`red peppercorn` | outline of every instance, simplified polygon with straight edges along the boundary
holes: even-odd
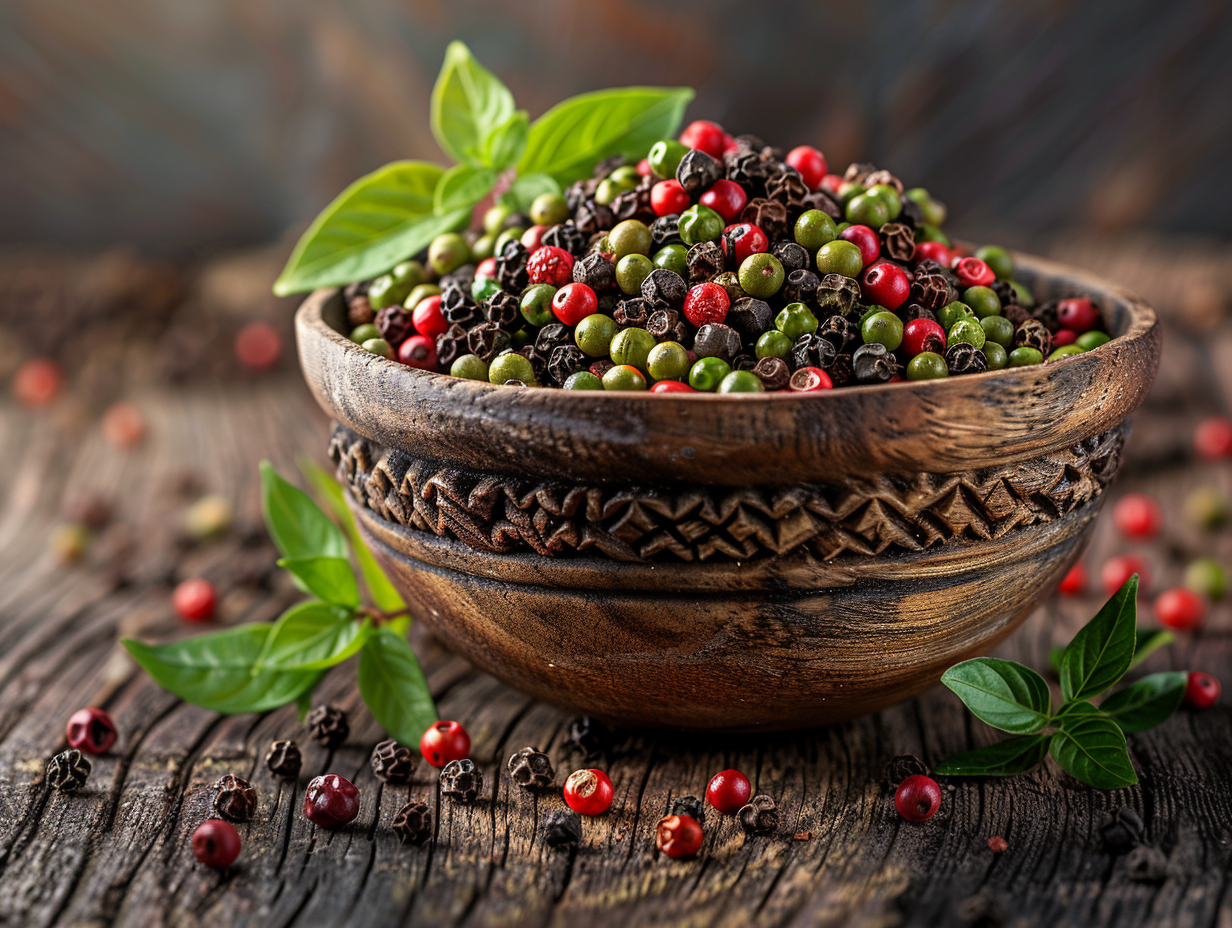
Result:
[[[1205,603],[1200,595],[1186,588],[1174,588],[1165,591],[1158,596],[1154,605],[1154,611],[1157,621],[1162,625],[1179,630],[1186,631],[1194,630],[1201,625],[1205,615]]]
[[[581,769],[572,773],[566,781],[563,790],[564,800],[569,807],[580,814],[591,816],[602,814],[610,808],[614,797],[614,791],[611,781],[603,771],[596,769]]]
[[[1232,421],[1216,416],[1205,420],[1198,425],[1194,437],[1194,449],[1201,457],[1211,460],[1232,457]]]
[[[1053,336],[1052,343],[1053,347],[1061,347],[1075,343],[1079,334],[1071,329],[1059,329]]]
[[[497,262],[495,257],[488,257],[479,263],[476,269],[476,278],[495,278],[497,273]]]
[[[649,392],[656,393],[693,393],[698,392],[688,384],[674,380],[664,380],[656,383],[651,387]]]
[[[993,836],[987,842],[990,850],[995,853],[1001,853],[1008,849],[1008,843],[1002,836]]]
[[[542,237],[549,227],[539,223],[528,228],[522,235],[520,239],[522,245],[527,249],[528,253],[534,253],[542,247]]]
[[[33,359],[22,364],[15,374],[13,381],[13,392],[17,400],[28,408],[38,408],[49,404],[58,396],[64,386],[64,379],[60,367],[56,362],[46,359]]]
[[[692,149],[699,149],[716,158],[721,158],[725,150],[731,141],[731,136],[717,124],[704,120],[696,120],[686,127],[679,137],[681,143]]]
[[[465,728],[457,721],[443,720],[435,723],[428,728],[421,737],[420,750],[422,755],[428,763],[435,767],[443,767],[451,761],[465,759],[470,755],[471,740]]]
[[[912,260],[918,263],[924,260],[933,260],[948,267],[952,261],[952,256],[948,248],[940,242],[928,241],[915,244]]]
[[[956,274],[964,287],[981,286],[987,286],[995,282],[995,274],[983,260],[973,257],[964,257],[958,260],[954,268]]]
[[[827,372],[819,368],[810,366],[801,368],[792,374],[788,384],[790,390],[794,392],[814,392],[831,389],[833,385],[832,380]]]
[[[1101,582],[1107,594],[1111,595],[1118,590],[1135,574],[1139,574],[1139,587],[1142,592],[1149,588],[1149,574],[1145,562],[1133,555],[1118,555],[1106,561],[1101,570]]]
[[[733,814],[748,802],[751,795],[751,785],[746,776],[736,769],[728,769],[715,774],[709,782],[706,791],[707,801],[717,810],[723,814]]]
[[[236,337],[234,348],[236,356],[241,363],[250,370],[263,371],[274,367],[279,361],[282,351],[281,339],[277,331],[266,322],[252,322],[242,328]]]
[[[567,284],[559,289],[553,297],[551,305],[554,313],[561,322],[569,326],[574,326],[584,318],[596,312],[598,303],[594,290],[586,284],[576,282]]]
[[[896,310],[907,301],[910,290],[910,280],[906,272],[896,265],[883,262],[869,267],[864,273],[861,279],[862,293],[868,301],[892,311]]]
[[[175,611],[182,618],[189,621],[207,621],[213,617],[216,604],[216,596],[213,584],[199,577],[182,581],[174,590],[172,600]]]
[[[903,331],[902,347],[906,354],[911,357],[926,351],[943,354],[946,347],[946,333],[940,324],[930,319],[918,318],[907,323]]]
[[[726,258],[737,266],[752,254],[764,253],[769,250],[768,238],[760,228],[750,223],[739,223],[726,226],[720,237],[720,244]]]
[[[932,778],[920,774],[909,777],[901,782],[895,794],[895,805],[900,815],[910,821],[921,822],[931,818],[939,809],[942,798],[940,787]]]
[[[692,202],[691,198],[680,183],[675,178],[658,182],[651,189],[651,204],[652,208],[658,216],[678,214],[689,208]]]
[[[655,836],[656,845],[659,851],[672,858],[687,858],[695,856],[701,848],[704,836],[700,824],[690,816],[682,815],[670,815],[661,819],[656,825]]]
[[[719,179],[699,197],[700,203],[718,213],[726,223],[730,223],[739,216],[747,203],[747,194],[740,185],[730,180]]]
[[[572,272],[574,261],[570,253],[561,248],[553,246],[542,246],[532,254],[527,264],[527,269],[530,282],[536,284],[549,284],[556,287],[560,287],[572,280]]]
[[[861,253],[864,266],[866,267],[876,260],[880,253],[881,242],[878,233],[868,226],[859,224],[848,226],[839,233],[839,238],[857,245]]]
[[[432,371],[436,368],[437,358],[435,340],[425,335],[417,334],[408,337],[398,346],[397,353],[398,360],[402,363],[415,369]]]
[[[306,790],[304,804],[304,815],[313,824],[325,827],[333,827],[347,823],[355,818],[359,810],[359,791],[348,779],[337,775],[323,775],[311,780]]]
[[[1058,591],[1064,595],[1077,596],[1085,592],[1088,582],[1088,571],[1082,563],[1078,561],[1070,570],[1058,586]]]
[[[144,437],[146,429],[146,422],[140,409],[132,403],[118,402],[109,407],[103,416],[102,425],[103,434],[111,444],[118,448],[129,448],[139,443]]]
[[[66,737],[70,747],[91,754],[102,754],[109,750],[114,744],[117,738],[117,728],[108,713],[99,708],[89,707],[78,710],[70,718],[66,727]]]
[[[1183,702],[1196,709],[1207,709],[1215,703],[1221,694],[1221,685],[1218,679],[1206,673],[1198,671],[1191,671],[1188,676]]]
[[[241,841],[237,831],[233,825],[220,819],[208,819],[194,830],[192,837],[192,846],[195,857],[203,865],[218,869],[227,869],[237,858],[241,849]]]
[[[721,323],[725,320],[730,303],[729,295],[719,284],[712,282],[705,282],[693,287],[687,292],[684,303],[684,313],[688,321],[697,328],[708,323]]]
[[[818,150],[810,146],[798,146],[787,153],[783,160],[789,165],[799,171],[804,182],[810,189],[815,189],[820,185],[828,170],[828,166],[825,156]]]
[[[1059,301],[1057,308],[1057,318],[1062,326],[1075,332],[1081,334],[1099,327],[1101,321],[1099,312],[1088,297],[1077,297]]]
[[[1148,539],[1154,537],[1159,531],[1162,518],[1160,506],[1154,499],[1144,494],[1132,493],[1121,498],[1115,506],[1113,517],[1116,528],[1125,536],[1132,539]]]
[[[639,176],[649,176],[653,174],[653,169],[648,159],[644,158],[637,163],[636,170]]]
[[[844,182],[841,175],[827,173],[822,179],[821,183],[821,187],[831,195],[838,196],[840,189]]]
[[[441,296],[433,295],[420,300],[412,311],[412,325],[420,335],[434,339],[448,329],[448,324],[441,311]]]

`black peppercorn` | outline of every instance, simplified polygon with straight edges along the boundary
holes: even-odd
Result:
[[[442,308],[442,314],[447,323],[468,328],[479,322],[482,318],[479,306],[472,301],[467,301],[446,309]]]
[[[216,781],[213,787],[219,791],[214,801],[214,808],[222,818],[235,822],[249,822],[253,817],[257,807],[257,796],[255,790],[248,781],[233,774],[227,774]]]
[[[686,262],[689,273],[689,284],[693,285],[710,280],[725,270],[726,264],[722,250],[715,242],[702,242],[691,247],[686,256]]]
[[[583,203],[595,193],[599,180],[594,178],[589,178],[575,182],[565,189],[564,196],[569,210],[572,214],[577,211]]]
[[[1050,352],[1052,339],[1051,334],[1046,325],[1035,318],[1031,318],[1024,321],[1016,330],[1014,343],[1016,347],[1032,347],[1038,349],[1046,358]]]
[[[935,313],[917,303],[911,303],[902,312],[902,319],[905,324],[914,320],[923,318],[937,323],[937,318]]]
[[[469,352],[477,356],[482,360],[490,363],[495,356],[510,347],[511,341],[509,333],[496,326],[489,323],[483,323],[472,328],[467,334],[467,345]]]
[[[666,268],[655,268],[641,283],[641,296],[652,311],[664,308],[676,308],[682,306],[689,287],[680,275]]]
[[[764,194],[766,179],[769,175],[770,167],[766,160],[761,157],[760,151],[763,146],[759,145],[755,148],[740,149],[729,156],[725,156],[727,178],[739,184],[752,194]]]
[[[679,232],[679,214],[669,214],[657,218],[651,225],[652,246],[657,250],[671,244],[683,244]]]
[[[614,220],[619,222],[631,219],[637,219],[646,222],[654,221],[656,215],[651,204],[649,177],[645,177],[635,188],[621,193],[614,198],[610,205]]]
[[[361,294],[350,297],[347,303],[348,310],[347,315],[349,325],[353,328],[365,324],[372,323],[375,313],[366,295]]]
[[[984,372],[988,370],[987,358],[983,351],[967,343],[958,342],[951,345],[946,349],[944,357],[949,373],[956,375]]]
[[[834,387],[844,386],[852,382],[854,375],[852,360],[852,354],[842,353],[835,356],[828,367],[822,367],[829,375]]]
[[[541,328],[537,334],[534,343],[536,351],[549,357],[553,349],[559,346],[573,344],[572,329],[560,323],[549,323]]]
[[[461,325],[453,324],[444,332],[437,336],[435,343],[438,366],[447,370],[458,357],[466,352],[467,340],[467,332]]]
[[[1004,280],[995,280],[990,287],[998,297],[1003,307],[1016,303],[1018,299],[1017,293],[1009,282]]]
[[[614,264],[601,253],[593,252],[574,262],[572,276],[574,281],[584,283],[597,293],[610,289],[616,285]]]
[[[401,844],[422,845],[432,837],[433,831],[432,811],[424,802],[411,801],[402,806],[395,815],[391,826]]]
[[[469,294],[473,285],[477,269],[475,264],[467,263],[440,278],[439,285],[442,289],[442,293],[446,292],[452,288],[456,288],[465,294]]]
[[[474,301],[472,298],[469,285],[465,288],[456,282],[451,282],[442,285],[440,296],[440,307],[443,314],[454,308],[468,304],[473,305]]]
[[[577,208],[574,215],[574,220],[578,229],[586,234],[592,234],[612,228],[615,222],[613,213],[609,207],[598,203],[592,198],[587,198]]]
[[[402,784],[409,781],[416,764],[416,757],[409,748],[391,739],[378,743],[373,750],[370,763],[373,771],[376,776],[392,784]]]
[[[769,795],[759,794],[754,797],[738,811],[737,816],[743,829],[749,834],[766,834],[774,832],[778,828],[779,818],[775,802]]]
[[[892,352],[882,344],[874,342],[860,346],[852,355],[852,366],[856,379],[862,383],[885,383],[898,373],[898,363]]]
[[[1022,325],[1026,320],[1033,318],[1029,310],[1019,305],[1011,303],[1003,306],[1002,314],[1013,323],[1016,329]]]
[[[803,367],[817,367],[828,371],[837,354],[836,345],[814,332],[801,335],[792,346],[791,353],[791,364],[793,371]]]
[[[705,825],[705,804],[700,798],[692,796],[682,796],[670,800],[667,815],[675,815],[688,816],[700,824]]]
[[[1036,306],[1031,313],[1032,317],[1041,323],[1049,333],[1057,330],[1059,326],[1058,312],[1058,301],[1053,300],[1043,302]],[[1048,351],[1042,348],[1042,352],[1047,355]]]
[[[84,787],[91,771],[91,765],[80,750],[70,749],[55,755],[48,764],[46,771],[47,782],[54,789],[65,792],[75,791]]]
[[[875,164],[864,162],[852,162],[845,171],[843,177],[843,181],[869,186],[866,180],[872,173],[878,170]]]
[[[902,781],[912,776],[920,775],[929,776],[931,772],[929,767],[917,756],[909,754],[894,756],[887,764],[884,770],[884,783],[895,790]]]
[[[511,293],[521,293],[529,283],[529,276],[527,271],[528,251],[520,241],[512,240],[504,245],[501,253],[496,260],[496,280],[502,289]]]
[[[753,345],[759,337],[774,327],[774,311],[767,302],[747,296],[735,301],[727,311],[727,316],[723,321],[737,331],[747,344]]]
[[[581,822],[580,815],[575,812],[558,811],[551,814],[547,820],[545,827],[545,844],[552,849],[575,847],[581,841]]]
[[[554,779],[554,771],[547,755],[532,747],[526,747],[513,754],[508,760],[507,767],[511,780],[521,786],[528,789],[551,787]]]
[[[344,742],[349,734],[349,726],[346,714],[343,710],[327,705],[321,705],[312,709],[308,716],[306,721],[313,738],[327,748],[335,748]]]
[[[825,213],[837,222],[843,219],[843,211],[836,201],[823,190],[819,189],[810,192],[804,199],[803,207],[805,210],[812,209],[817,209]]]
[[[783,204],[790,213],[797,214],[804,211],[806,198],[810,192],[798,171],[787,165],[783,165],[765,181],[766,198]]]
[[[788,220],[788,210],[786,205],[776,200],[761,197],[750,200],[741,213],[740,221],[750,223],[759,227],[769,240],[774,241],[781,238],[786,229]]]
[[[699,328],[694,339],[693,350],[698,358],[717,357],[730,364],[741,351],[741,340],[739,335],[733,328],[721,323],[706,323]]]
[[[787,275],[782,292],[783,297],[786,302],[799,302],[809,304],[815,303],[820,280],[816,274],[806,269],[798,269],[792,271]]]
[[[785,360],[775,357],[768,357],[758,360],[751,370],[762,382],[767,391],[781,390],[787,386],[790,378],[790,368]]]
[[[858,305],[862,292],[857,282],[850,278],[837,274],[827,274],[820,280],[816,293],[816,301],[823,315],[840,314],[850,318]]]
[[[266,764],[270,771],[277,776],[294,779],[298,776],[302,767],[302,755],[296,743],[291,740],[279,740],[272,742],[266,757]]]
[[[565,738],[567,744],[578,749],[588,757],[594,757],[611,749],[612,735],[609,729],[601,722],[589,716],[579,716],[572,719],[566,729]]]
[[[900,196],[905,188],[900,179],[887,170],[882,169],[871,172],[862,183],[866,186],[870,187],[880,185],[885,185],[893,187]]]
[[[559,247],[576,257],[582,255],[586,249],[588,237],[585,233],[578,229],[572,220],[552,226],[544,232],[541,243],[546,246]]]
[[[443,768],[440,775],[441,792],[455,800],[467,802],[474,802],[482,791],[483,781],[481,770],[469,759],[453,760]]]
[[[559,385],[563,385],[565,380],[572,374],[587,367],[587,356],[575,345],[558,345],[552,351],[547,366],[547,375],[551,381]]]
[[[623,328],[630,327],[644,327],[649,316],[647,299],[639,298],[634,298],[621,301],[613,312],[613,318],[617,325]]]
[[[816,331],[817,335],[831,342],[835,347],[837,353],[851,352],[857,347],[861,340],[859,327],[855,322],[843,316],[835,314],[828,317],[822,321]]]
[[[646,324],[647,331],[659,342],[668,341],[683,342],[687,335],[687,327],[675,310],[658,310],[650,315]]]
[[[412,321],[412,313],[399,305],[392,305],[380,310],[375,317],[375,325],[381,336],[392,346],[400,345],[406,338],[416,333]]]
[[[789,241],[780,241],[773,246],[771,252],[774,257],[778,258],[788,276],[795,271],[806,271],[809,265],[809,256],[807,250],[797,243]]]
[[[884,249],[887,255],[891,258],[898,261],[909,261],[915,252],[914,233],[907,225],[900,223],[885,223],[880,230]]]
[[[695,198],[724,176],[724,167],[716,158],[699,149],[691,149],[682,158],[676,171],[676,179],[690,196]]]
[[[738,273],[734,271],[725,271],[713,277],[713,282],[721,286],[728,295],[729,300],[729,304],[737,302],[741,299],[746,298],[747,294],[740,285],[739,280]]]
[[[487,322],[509,332],[514,331],[522,326],[523,320],[520,310],[520,302],[517,296],[499,289],[482,304],[483,315]]]
[[[917,268],[915,275],[911,282],[909,293],[912,302],[934,311],[951,302],[950,297],[952,292],[949,282],[942,273]]]

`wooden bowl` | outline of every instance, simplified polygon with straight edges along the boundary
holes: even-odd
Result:
[[[296,321],[302,371],[323,409],[340,423],[330,448],[375,555],[421,619],[446,643],[488,672],[535,697],[627,725],[739,730],[804,728],[870,713],[929,688],[952,663],[990,651],[1052,590],[1081,552],[1118,464],[1129,415],[1145,397],[1157,368],[1161,337],[1153,311],[1128,292],[1068,268],[1018,254],[1019,275],[1042,300],[1089,293],[1102,307],[1112,342],[1058,363],[935,381],[842,389],[818,394],[662,395],[497,387],[414,370],[364,351],[341,335],[345,311],[338,290],[317,291],[304,302]]]

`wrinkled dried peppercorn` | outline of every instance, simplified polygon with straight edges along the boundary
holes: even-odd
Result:
[[[723,165],[714,157],[699,149],[691,149],[682,158],[676,172],[676,179],[688,194],[695,199],[724,175]]]
[[[330,705],[320,705],[311,710],[306,721],[312,736],[317,742],[328,748],[335,748],[344,742],[349,734],[349,726],[346,712]]]
[[[843,316],[835,314],[828,317],[821,322],[815,334],[831,342],[835,347],[837,353],[851,352],[857,347],[861,339],[859,328],[855,322]]]
[[[748,834],[768,834],[778,829],[779,817],[774,800],[769,795],[760,794],[751,798],[749,802],[738,811],[737,816],[742,827]]]
[[[541,328],[537,334],[534,343],[536,350],[550,358],[552,350],[559,346],[573,344],[573,336],[571,328],[561,323],[549,323]]]
[[[647,331],[658,341],[672,341],[683,342],[687,335],[687,327],[676,310],[658,310],[650,315],[646,324]]]
[[[498,291],[482,304],[483,315],[487,322],[511,333],[522,326],[523,321],[518,297],[502,290]]]
[[[948,347],[945,352],[944,357],[949,373],[957,375],[972,373],[981,373],[988,370],[987,358],[983,351],[963,342],[958,342]]]
[[[1058,310],[1059,301],[1053,300],[1040,303],[1031,312],[1032,317],[1041,323],[1050,333],[1059,327]],[[1047,356],[1048,350],[1040,349]]]
[[[55,755],[50,761],[46,769],[46,778],[49,785],[58,791],[69,792],[81,789],[86,783],[92,768],[90,763],[79,749],[70,749]]]
[[[728,295],[729,304],[736,302],[747,297],[747,293],[744,291],[739,282],[738,274],[733,271],[725,271],[713,277],[713,282],[721,286]]]
[[[862,383],[882,383],[889,380],[898,373],[898,364],[892,352],[881,343],[870,343],[857,348],[852,355],[852,366],[856,379]]]
[[[556,849],[576,846],[581,841],[581,817],[575,812],[558,811],[551,814],[546,821],[544,842],[548,847]]]
[[[666,268],[656,268],[642,281],[640,293],[652,311],[664,308],[677,308],[682,306],[688,289],[686,282],[680,275]]]
[[[614,264],[599,252],[593,252],[574,262],[573,269],[573,281],[587,285],[597,293],[611,289],[616,284]]]
[[[854,378],[854,373],[852,363],[852,355],[847,353],[841,353],[836,355],[830,365],[822,368],[829,374],[834,387],[844,386],[852,382]]]
[[[541,241],[543,245],[561,248],[575,257],[582,255],[587,247],[588,236],[578,228],[571,219],[563,223],[550,227],[544,234]]]
[[[470,353],[475,355],[485,362],[490,362],[496,355],[510,347],[511,341],[509,333],[490,323],[483,323],[469,330],[467,334],[467,346]]]
[[[863,183],[869,187],[880,185],[885,185],[893,187],[900,196],[904,190],[904,186],[900,179],[887,170],[875,170],[867,176]]]
[[[807,250],[795,242],[787,241],[780,241],[773,246],[771,252],[780,262],[788,275],[794,272],[807,269],[809,262],[809,256]]]
[[[1046,325],[1033,317],[1024,321],[1016,330],[1014,342],[1016,347],[1032,347],[1038,349],[1046,358],[1050,351],[1053,338]]]
[[[823,190],[819,189],[811,192],[805,198],[803,206],[805,210],[812,209],[817,209],[825,213],[837,222],[843,218],[843,212],[838,203]]]
[[[787,362],[780,358],[774,357],[761,358],[753,367],[752,371],[762,382],[767,392],[786,388],[790,378],[791,372]]]
[[[755,355],[746,353],[742,353],[735,356],[730,362],[731,369],[734,371],[747,371],[751,372],[755,367],[758,361]]]
[[[756,149],[746,148],[738,150],[725,158],[726,178],[742,185],[750,191],[750,196],[759,196],[765,193],[765,182],[771,171],[771,165],[761,154],[761,146]]]
[[[758,197],[750,200],[741,213],[740,221],[750,223],[757,226],[772,241],[779,239],[786,230],[788,218],[788,209],[783,203],[771,199]]]
[[[391,826],[401,844],[422,845],[430,839],[433,833],[433,821],[431,808],[422,802],[412,801],[402,806],[395,815]]]
[[[527,267],[529,255],[527,250],[520,241],[512,240],[504,245],[501,253],[496,259],[496,280],[502,289],[511,293],[521,293],[529,283],[529,277]]]
[[[843,175],[844,182],[850,182],[868,186],[867,179],[872,173],[878,170],[875,164],[864,162],[853,162],[848,166]]]
[[[576,345],[560,345],[552,349],[547,365],[547,376],[553,382],[561,386],[571,374],[586,368],[588,358]]]
[[[1017,293],[1009,282],[1005,280],[995,280],[990,287],[998,297],[1003,307],[1016,303],[1018,299]]]
[[[460,355],[467,353],[467,331],[460,325],[452,324],[446,331],[437,337],[435,344],[438,365],[447,369]]]
[[[572,183],[564,192],[566,203],[571,213],[576,212],[587,199],[593,196],[600,180],[592,177]]]
[[[721,323],[706,323],[699,328],[694,339],[693,350],[698,358],[716,357],[730,363],[741,353],[741,340],[739,335],[733,328]]]
[[[883,778],[886,785],[894,789],[904,780],[912,776],[920,775],[929,776],[931,772],[930,768],[918,756],[906,754],[893,757],[886,765]]]
[[[668,809],[668,815],[688,816],[701,824],[705,824],[705,804],[702,799],[692,796],[682,796],[671,799]]]
[[[464,288],[456,282],[451,282],[446,285],[442,285],[440,296],[440,306],[443,314],[450,308],[473,303],[469,287]]]
[[[233,774],[227,774],[216,781],[213,787],[219,791],[214,800],[214,807],[220,816],[233,822],[247,822],[253,819],[257,806],[257,796],[255,790],[248,781]]]
[[[469,293],[473,285],[478,265],[468,263],[441,277],[439,284],[443,292],[451,288],[456,288],[465,293]]]
[[[548,756],[534,747],[526,747],[510,756],[507,767],[511,780],[518,785],[528,789],[541,789],[551,787],[555,774]]]
[[[793,345],[791,351],[791,365],[793,370],[810,366],[828,370],[833,363],[837,354],[836,346],[828,340],[815,333],[807,333],[800,336]]]
[[[930,272],[917,269],[910,286],[909,297],[911,301],[931,310],[936,310],[950,302],[951,288],[945,276],[937,272]]]
[[[773,328],[774,312],[767,302],[751,297],[744,297],[731,305],[725,318],[725,323],[737,331],[747,344],[755,344],[758,337]]]
[[[465,802],[474,802],[482,791],[483,781],[481,770],[469,759],[453,760],[443,768],[440,775],[441,792],[452,799]]]
[[[366,295],[353,295],[347,302],[347,314],[348,322],[351,328],[373,322],[375,312]]]
[[[394,305],[380,310],[375,317],[375,325],[381,336],[392,346],[400,345],[406,338],[416,333],[412,321],[412,313],[400,306]]]
[[[593,757],[610,750],[613,740],[611,731],[601,722],[589,716],[577,716],[570,720],[565,733],[565,740],[568,745],[578,750],[587,757]]]
[[[687,251],[686,262],[689,273],[689,281],[691,285],[711,280],[725,270],[726,263],[720,246],[714,242],[703,242],[693,246]]]
[[[679,214],[669,214],[657,218],[651,225],[652,246],[657,250],[671,244],[683,244],[679,231]]]
[[[296,743],[291,740],[279,740],[272,742],[266,757],[266,765],[272,773],[283,778],[294,779],[298,777],[302,767],[302,755]]]
[[[618,222],[630,219],[636,219],[649,223],[657,216],[651,205],[649,178],[645,178],[632,190],[626,191],[618,195],[610,205],[614,221]]]
[[[931,310],[924,307],[917,303],[910,303],[902,313],[902,317],[904,324],[917,319],[926,319],[935,322],[937,321],[936,314]]]
[[[586,199],[576,208],[574,220],[578,229],[584,233],[589,235],[612,228],[615,222],[613,213],[609,207],[598,203],[592,199]]]
[[[373,750],[370,762],[372,770],[376,776],[392,784],[402,784],[409,781],[416,765],[416,755],[407,747],[391,739],[378,743]]]
[[[799,302],[813,305],[816,301],[820,280],[816,274],[806,269],[796,269],[787,274],[782,293],[785,303]]]
[[[640,298],[635,298],[621,301],[613,313],[613,318],[617,325],[623,327],[644,327],[649,317],[647,300]]]
[[[442,309],[442,314],[448,324],[461,326],[467,328],[479,322],[482,317],[479,306],[474,301],[467,301],[446,309]]]
[[[1033,318],[1029,310],[1017,304],[1011,304],[1003,306],[1002,313],[1014,326],[1016,330],[1027,320]]]
[[[905,224],[895,222],[884,224],[880,230],[883,246],[887,255],[897,261],[905,262],[910,260],[914,252],[915,243],[913,230]]]
[[[820,280],[816,293],[816,301],[823,315],[839,314],[845,316],[850,316],[859,304],[861,293],[859,285],[855,280],[838,274],[827,274]]]
[[[899,221],[913,230],[917,228],[926,221],[921,207],[914,200],[902,196],[901,201],[902,206]]]
[[[803,212],[809,190],[798,171],[784,164],[765,181],[766,198],[783,204],[791,214]]]

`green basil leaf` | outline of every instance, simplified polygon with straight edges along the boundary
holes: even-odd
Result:
[[[528,214],[534,200],[543,193],[559,194],[563,192],[561,186],[551,175],[540,173],[518,176],[499,199],[500,203],[524,214]]]
[[[166,645],[149,645],[130,639],[121,639],[125,648],[159,685],[186,701],[210,710],[225,714],[266,711],[293,701],[317,682],[319,671],[266,669],[254,673],[254,666],[272,629],[268,623],[253,623],[218,632],[204,634]]]
[[[470,210],[491,190],[496,180],[496,172],[489,168],[460,164],[447,171],[438,184],[435,191],[434,210],[440,214],[463,209]]]
[[[277,561],[278,566],[289,571],[294,577],[303,591],[328,603],[340,606],[353,608],[359,605],[359,589],[350,562],[344,558],[330,556],[318,557],[283,558]]]
[[[564,184],[589,176],[598,162],[613,155],[636,151],[643,156],[656,141],[675,135],[687,106],[695,94],[691,88],[632,87],[594,92],[572,97],[555,106],[531,125],[525,151],[518,165],[519,174],[548,173]]]
[[[1055,675],[1059,676],[1061,668],[1061,664],[1065,649],[1060,647],[1055,647],[1050,649],[1049,654],[1049,661],[1050,667]]]
[[[1175,641],[1175,635],[1170,631],[1166,629],[1140,627],[1136,629],[1136,641],[1134,655],[1130,665],[1130,670],[1137,666],[1155,651]]]
[[[995,728],[1015,734],[1027,734],[1039,731],[1047,725],[1051,711],[1051,698],[1046,681],[1034,670],[1014,662],[991,658],[976,658],[953,666],[942,675],[941,682],[951,689],[978,718]]]
[[[497,171],[502,171],[510,167],[518,161],[526,147],[529,129],[529,120],[526,111],[520,110],[514,113],[503,123],[495,128],[485,141],[481,158],[484,164]]]
[[[1040,763],[1047,754],[1050,735],[1044,734],[1034,734],[1011,738],[995,744],[960,753],[949,758],[935,768],[935,774],[945,776],[1010,776],[1022,773]]]
[[[300,460],[300,467],[312,486],[341,525],[351,541],[353,554],[362,574],[370,597],[376,608],[386,613],[396,613],[406,609],[406,603],[376,561],[360,534],[353,515],[345,500],[344,490],[340,484],[324,470],[310,461]]]
[[[1115,789],[1135,784],[1139,781],[1127,751],[1125,734],[1115,721],[1088,702],[1079,702],[1072,705],[1057,721],[1061,728],[1053,735],[1050,746],[1051,757],[1065,770],[1087,785],[1102,789]]]
[[[1126,734],[1148,730],[1163,722],[1180,707],[1186,688],[1188,676],[1186,672],[1165,672],[1148,675],[1110,696],[1101,703],[1100,710],[1112,718]]]
[[[269,668],[288,670],[322,670],[340,663],[358,652],[371,634],[371,620],[356,621],[351,610],[317,601],[309,601],[290,607],[273,625],[264,648],[254,667],[254,673]]]
[[[361,650],[358,677],[360,693],[373,715],[391,737],[407,745],[416,746],[424,731],[438,719],[435,707],[418,661],[407,640],[386,626],[377,630]]]
[[[385,166],[355,181],[321,212],[300,239],[273,289],[280,296],[366,279],[381,274],[425,248],[437,235],[454,230],[470,219],[468,210],[439,215],[433,213],[435,186],[444,172],[440,166],[414,161],[398,161]]]
[[[1081,629],[1067,647],[1063,655],[1060,676],[1061,691],[1065,702],[1079,701],[1103,692],[1120,680],[1129,668],[1133,658],[1136,639],[1136,603],[1139,577],[1135,574],[1108,600],[1091,621]]]
[[[295,702],[297,716],[300,723],[304,723],[308,714],[312,710],[313,698],[316,682],[302,692]],[[323,670],[318,676],[318,682],[320,676],[324,674]]]
[[[430,117],[431,129],[442,149],[457,161],[481,166],[485,144],[492,133],[510,118],[515,109],[513,95],[500,80],[480,64],[462,42],[454,41],[448,46],[442,68],[432,93]]]
[[[331,557],[346,558],[348,553],[346,540],[342,533],[308,495],[282,478],[268,461],[262,461],[260,467],[262,490],[262,507],[267,528],[278,550],[287,558],[318,557]]]

